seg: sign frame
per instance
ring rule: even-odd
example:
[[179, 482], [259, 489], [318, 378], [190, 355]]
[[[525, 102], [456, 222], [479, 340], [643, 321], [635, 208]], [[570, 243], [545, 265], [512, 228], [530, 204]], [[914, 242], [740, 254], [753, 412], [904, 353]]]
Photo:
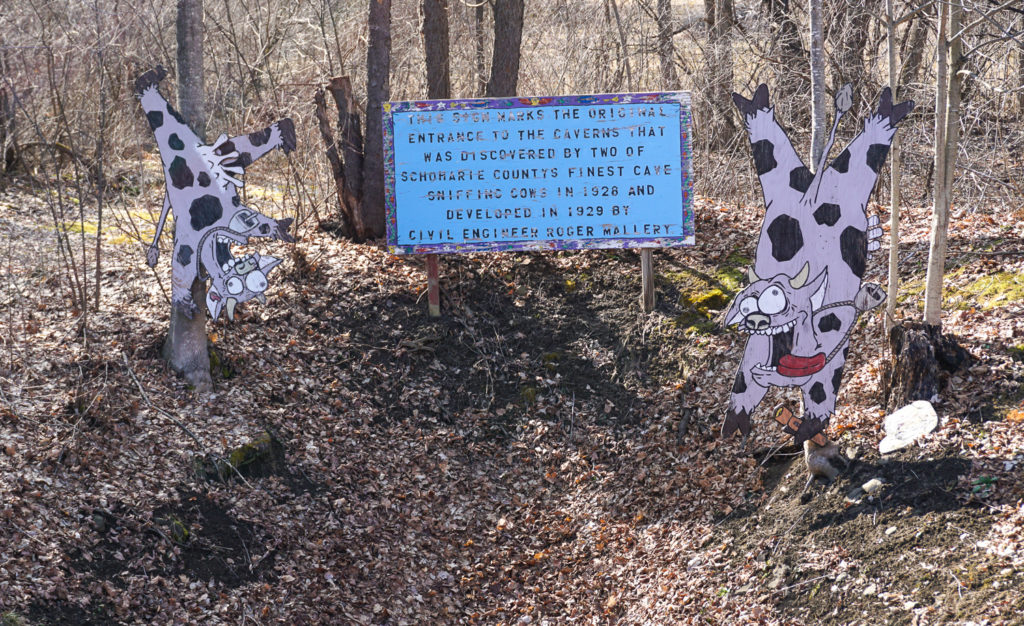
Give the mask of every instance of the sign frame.
[[[429, 254], [508, 251], [546, 251], [569, 250], [684, 247], [695, 244], [693, 183], [692, 116], [690, 93], [681, 91], [534, 97], [489, 98], [386, 102], [382, 103], [385, 177], [386, 239], [389, 251], [394, 254]], [[582, 239], [566, 238], [504, 241], [454, 242], [425, 243], [412, 245], [398, 243], [398, 210], [396, 192], [396, 157], [394, 135], [394, 118], [396, 114], [422, 112], [527, 109], [546, 107], [576, 107], [622, 105], [652, 105], [671, 104], [679, 106], [680, 150], [679, 172], [681, 191], [681, 212], [682, 235], [641, 237], [604, 236]]]

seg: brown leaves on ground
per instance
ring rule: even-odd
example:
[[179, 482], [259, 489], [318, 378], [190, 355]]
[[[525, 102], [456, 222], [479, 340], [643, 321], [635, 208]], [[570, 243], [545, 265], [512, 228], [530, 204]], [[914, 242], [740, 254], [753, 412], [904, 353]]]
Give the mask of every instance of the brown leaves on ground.
[[[751, 258], [761, 214], [757, 208], [701, 202], [696, 249], [656, 252], [660, 304], [650, 316], [639, 311], [639, 257], [631, 251], [442, 257], [443, 319], [426, 319], [423, 262], [307, 231], [292, 252], [266, 306], [243, 307], [235, 323], [210, 325], [220, 370], [216, 396], [197, 400], [158, 358], [168, 307], [156, 281], [168, 268], [149, 273], [137, 248], [109, 246], [103, 310], [86, 319], [86, 342], [63, 304], [64, 287], [29, 198], [0, 199], [0, 227], [5, 233], [4, 348], [0, 370], [0, 609], [40, 622], [255, 623], [799, 623], [1008, 619], [1020, 607], [1024, 438], [1021, 431], [1024, 325], [1020, 300], [956, 305], [945, 325], [979, 359], [941, 394], [939, 431], [886, 462], [872, 452], [881, 436], [878, 373], [883, 355], [881, 318], [873, 315], [857, 332], [831, 436], [860, 453], [857, 465], [830, 488], [812, 486], [802, 498], [804, 475], [795, 455], [765, 453], [785, 441], [767, 409], [792, 395], [773, 390], [757, 415], [748, 451], [715, 437], [744, 340], [713, 328], [690, 304], [691, 293], [727, 285], [704, 281]], [[993, 253], [1024, 250], [1021, 226], [986, 214], [958, 212], [951, 233], [952, 286], [967, 294], [982, 276], [1024, 271], [1024, 256]], [[266, 432], [284, 445], [286, 468], [276, 475], [221, 483], [196, 478], [196, 461], [258, 439]], [[927, 210], [905, 214], [904, 281], [913, 294], [927, 253]], [[881, 495], [851, 498], [849, 493], [873, 476], [886, 479]], [[874, 256], [868, 277], [884, 284], [882, 255]], [[690, 433], [679, 439], [676, 425], [684, 412], [691, 416]], [[913, 296], [900, 306], [907, 319], [918, 315]], [[185, 435], [167, 416], [184, 422], [199, 442]], [[149, 398], [138, 393], [123, 355]]]

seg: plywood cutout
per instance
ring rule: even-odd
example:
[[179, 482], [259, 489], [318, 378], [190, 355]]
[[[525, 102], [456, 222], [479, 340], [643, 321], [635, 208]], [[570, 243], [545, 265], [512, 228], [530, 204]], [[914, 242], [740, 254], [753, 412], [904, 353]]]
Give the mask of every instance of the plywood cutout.
[[231, 320], [237, 305], [254, 299], [265, 303], [269, 273], [281, 263], [280, 259], [255, 253], [235, 259], [230, 248], [234, 244], [244, 245], [253, 237], [269, 237], [292, 243], [294, 239], [288, 232], [292, 219], [275, 220], [241, 204], [237, 190], [243, 186], [241, 176], [250, 164], [276, 148], [290, 153], [297, 145], [293, 122], [286, 117], [262, 130], [230, 138], [223, 134], [211, 145], [204, 144], [159, 92], [158, 84], [166, 75], [166, 70], [159, 66], [138, 77], [134, 89], [157, 142], [165, 174], [166, 194], [153, 241], [147, 252], [147, 263], [154, 268], [159, 256], [158, 243], [170, 210], [174, 219], [174, 244], [172, 260], [172, 305], [180, 308], [191, 318], [197, 308], [191, 297], [192, 280], [210, 278], [206, 299], [207, 308], [215, 321], [223, 310]]
[[773, 113], [767, 86], [760, 85], [751, 99], [733, 93], [734, 102], [744, 118], [766, 209], [753, 267], [749, 272], [749, 284], [737, 295], [724, 320], [749, 336], [732, 387], [729, 407], [720, 433], [726, 438], [739, 430], [745, 438], [751, 430], [751, 416], [770, 387], [800, 387], [806, 409], [798, 429], [786, 428], [799, 445], [823, 431], [834, 413], [852, 331], [859, 314], [879, 306], [887, 296], [878, 284], [863, 281], [869, 253], [878, 249], [881, 235], [877, 216], [867, 217], [867, 204], [886, 157], [898, 123], [913, 109], [913, 101], [893, 105], [890, 89], [883, 89], [876, 113], [866, 118], [862, 132], [826, 167], [838, 123], [850, 107], [853, 93], [848, 84], [837, 94], [834, 124], [820, 162], [813, 173], [801, 160]]

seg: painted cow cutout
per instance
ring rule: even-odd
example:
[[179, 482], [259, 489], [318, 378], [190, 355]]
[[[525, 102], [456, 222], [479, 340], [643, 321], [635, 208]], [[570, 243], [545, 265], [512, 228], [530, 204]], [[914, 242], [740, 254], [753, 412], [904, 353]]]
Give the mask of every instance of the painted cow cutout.
[[194, 279], [201, 278], [201, 267], [211, 280], [207, 295], [207, 306], [214, 320], [224, 309], [232, 320], [236, 305], [252, 299], [264, 302], [268, 273], [280, 263], [280, 259], [256, 254], [237, 259], [231, 254], [231, 244], [246, 244], [250, 237], [270, 237], [288, 242], [295, 240], [288, 232], [292, 219], [275, 220], [242, 205], [236, 190], [244, 185], [239, 178], [250, 164], [275, 148], [291, 153], [296, 144], [294, 124], [286, 117], [262, 130], [232, 138], [222, 135], [211, 145], [204, 144], [160, 93], [156, 85], [166, 76], [166, 70], [159, 66], [138, 77], [134, 88], [156, 140], [165, 171], [166, 195], [153, 242], [147, 252], [147, 263], [154, 268], [159, 256], [158, 242], [169, 212], [173, 211], [175, 228], [172, 264], [172, 305], [179, 307], [191, 318], [196, 308], [190, 291]]
[[760, 85], [751, 100], [733, 93], [734, 102], [744, 118], [766, 209], [749, 285], [737, 295], [725, 317], [726, 325], [735, 324], [749, 336], [733, 385], [728, 411], [722, 426], [723, 438], [739, 430], [746, 439], [751, 429], [750, 416], [771, 386], [801, 388], [806, 413], [798, 430], [786, 429], [800, 444], [824, 430], [834, 411], [853, 326], [859, 314], [884, 302], [886, 295], [879, 285], [862, 282], [869, 252], [878, 249], [881, 233], [876, 215], [869, 219], [865, 210], [898, 124], [915, 106], [911, 100], [894, 106], [889, 88], [882, 91], [877, 112], [865, 119], [863, 131], [825, 168], [840, 118], [849, 110], [852, 93], [847, 85], [836, 96], [836, 114], [831, 133], [815, 173], [803, 164], [770, 107], [767, 85]]

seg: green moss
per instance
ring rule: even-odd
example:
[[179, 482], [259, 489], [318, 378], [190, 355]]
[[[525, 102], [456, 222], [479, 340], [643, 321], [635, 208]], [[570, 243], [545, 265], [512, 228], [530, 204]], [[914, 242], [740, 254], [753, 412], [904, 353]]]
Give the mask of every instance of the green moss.
[[549, 352], [542, 355], [542, 361], [545, 368], [549, 371], [554, 371], [557, 369], [558, 363], [561, 359], [561, 354], [558, 352]]
[[189, 529], [182, 521], [175, 517], [169, 517], [167, 520], [171, 539], [177, 543], [182, 544], [187, 543], [190, 538], [191, 534]]
[[711, 311], [718, 311], [724, 309], [728, 303], [730, 299], [720, 288], [714, 288], [709, 291], [688, 296], [689, 304], [699, 313], [707, 317], [712, 317]]
[[17, 614], [13, 612], [4, 612], [0, 617], [0, 626], [27, 626], [27, 622]]
[[1008, 351], [1012, 359], [1019, 361], [1024, 361], [1024, 344], [1017, 344], [1017, 345], [1010, 347]]
[[564, 282], [564, 288], [567, 293], [572, 293], [577, 291], [578, 287], [577, 282], [572, 279], [566, 279]]
[[520, 391], [520, 397], [525, 404], [530, 405], [535, 404], [538, 392], [536, 388], [537, 387], [529, 386], [527, 387], [523, 387]]
[[252, 442], [246, 443], [232, 450], [228, 457], [228, 462], [236, 469], [240, 471], [246, 469], [254, 463], [266, 460], [270, 457], [272, 444], [272, 440], [269, 434], [265, 433], [262, 436]]
[[1024, 300], [1024, 272], [1013, 272], [1001, 271], [977, 279], [961, 288], [948, 287], [945, 294], [951, 304], [960, 308], [967, 308], [976, 307], [987, 310], [1004, 306]]

